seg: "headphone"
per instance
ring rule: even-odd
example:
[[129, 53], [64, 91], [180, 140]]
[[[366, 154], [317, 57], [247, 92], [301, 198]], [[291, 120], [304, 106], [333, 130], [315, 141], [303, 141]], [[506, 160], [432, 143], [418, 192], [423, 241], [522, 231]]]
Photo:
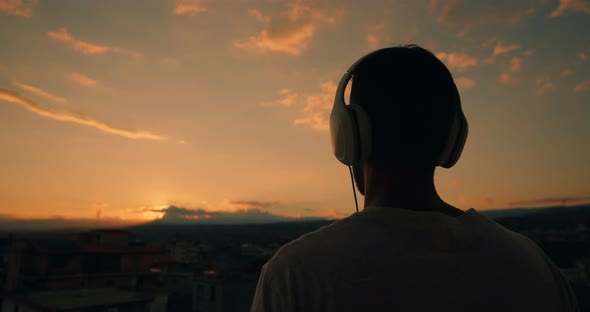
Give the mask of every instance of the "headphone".
[[[355, 71], [362, 62], [370, 56], [390, 48], [384, 48], [370, 53], [364, 56], [351, 65], [339, 82], [335, 97], [334, 104], [330, 116], [330, 134], [333, 153], [339, 161], [349, 167], [358, 165], [370, 158], [372, 149], [372, 140], [370, 119], [362, 106], [354, 103], [346, 104], [345, 98], [345, 90]], [[468, 132], [468, 124], [462, 110], [459, 94], [455, 87], [456, 99], [454, 103], [454, 116], [448, 138], [437, 162], [437, 166], [451, 168], [459, 159], [466, 141]], [[355, 179], [360, 192], [364, 195], [364, 183], [359, 183], [362, 175], [355, 171]]]

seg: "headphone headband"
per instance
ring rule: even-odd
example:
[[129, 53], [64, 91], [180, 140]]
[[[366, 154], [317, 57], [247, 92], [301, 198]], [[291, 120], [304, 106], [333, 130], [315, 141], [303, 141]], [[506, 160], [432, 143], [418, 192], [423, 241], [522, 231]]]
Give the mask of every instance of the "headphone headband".
[[[366, 54], [351, 65], [341, 78], [336, 91], [334, 103], [330, 117], [330, 129], [333, 152], [339, 161], [348, 166], [356, 165], [370, 157], [372, 140], [370, 120], [361, 105], [354, 103], [347, 105], [344, 97], [346, 88], [358, 66], [369, 57], [382, 51], [391, 49], [393, 48], [384, 48]], [[456, 86], [453, 85], [456, 98], [453, 102], [453, 120], [447, 142], [436, 164], [446, 168], [452, 167], [459, 159], [467, 137], [468, 128], [467, 121], [462, 111], [460, 99]]]

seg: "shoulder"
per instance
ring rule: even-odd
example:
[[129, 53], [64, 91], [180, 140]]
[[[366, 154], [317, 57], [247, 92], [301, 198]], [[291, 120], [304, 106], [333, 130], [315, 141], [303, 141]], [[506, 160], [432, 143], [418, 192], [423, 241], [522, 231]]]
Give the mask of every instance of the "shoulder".
[[357, 213], [334, 222], [310, 233], [307, 233], [281, 247], [269, 261], [265, 265], [266, 273], [271, 276], [283, 274], [286, 271], [297, 271], [299, 276], [303, 278], [308, 275], [325, 275], [332, 271], [332, 265], [335, 258], [354, 247], [357, 243], [366, 224]]
[[[503, 258], [509, 260], [515, 267], [522, 278], [522, 282], [534, 282], [537, 290], [537, 294], [543, 294], [544, 298], [555, 305], [556, 311], [579, 311], [576, 300], [570, 285], [565, 279], [560, 270], [545, 252], [531, 239], [519, 233], [514, 232], [491, 220], [487, 223], [493, 230], [486, 232], [493, 234], [486, 238], [488, 243], [487, 247], [499, 252], [499, 257], [495, 257], [495, 262], [501, 262]], [[516, 271], [514, 276], [518, 276]]]
[[334, 262], [334, 250], [339, 250], [338, 237], [351, 227], [348, 217], [304, 235], [280, 248], [270, 260], [263, 266], [256, 292], [252, 311], [308, 311], [308, 305], [328, 304], [331, 293], [330, 289], [334, 286], [334, 273], [329, 264]]

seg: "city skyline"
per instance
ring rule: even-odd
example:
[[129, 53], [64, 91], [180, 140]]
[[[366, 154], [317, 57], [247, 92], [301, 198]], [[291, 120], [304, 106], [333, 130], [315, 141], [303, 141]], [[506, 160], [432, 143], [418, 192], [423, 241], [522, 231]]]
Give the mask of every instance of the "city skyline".
[[351, 63], [373, 49], [413, 42], [434, 52], [449, 68], [459, 88], [470, 131], [462, 159], [452, 170], [437, 169], [435, 181], [441, 197], [459, 208], [484, 210], [514, 207], [590, 202], [590, 123], [590, 39], [584, 32], [590, 25], [590, 2], [582, 0], [548, 0], [476, 2], [460, 1], [374, 1], [369, 4], [352, 1], [291, 0], [229, 1], [72, 1], [0, 0], [0, 38], [5, 48], [0, 50], [0, 218], [149, 220], [163, 217], [171, 206], [212, 214], [241, 213], [245, 210], [281, 216], [339, 218], [355, 212], [348, 171], [331, 154], [327, 121], [338, 80]]

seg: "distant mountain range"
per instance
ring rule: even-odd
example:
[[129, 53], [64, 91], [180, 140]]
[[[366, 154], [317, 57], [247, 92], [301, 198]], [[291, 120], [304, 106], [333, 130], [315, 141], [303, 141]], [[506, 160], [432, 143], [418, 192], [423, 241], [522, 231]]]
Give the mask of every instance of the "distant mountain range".
[[[334, 221], [318, 217], [309, 217], [297, 218], [278, 215], [255, 209], [230, 212], [195, 210], [171, 206], [161, 211], [165, 214], [160, 218], [137, 226], [142, 227], [166, 226], [223, 225], [246, 225], [269, 224], [308, 223], [327, 224]], [[516, 208], [478, 211], [482, 214], [492, 219], [508, 222], [515, 219], [522, 220], [526, 219], [528, 223], [537, 221], [545, 223], [556, 222], [561, 224], [569, 222], [587, 222], [590, 226], [590, 204], [583, 205], [524, 208]], [[18, 219], [0, 216], [0, 233], [60, 230], [81, 230], [95, 228], [118, 227], [138, 227], [117, 219], [108, 220], [54, 218], [40, 219]]]
[[190, 209], [181, 207], [172, 206], [158, 211], [164, 213], [162, 217], [148, 223], [153, 225], [174, 224], [182, 225], [201, 224], [260, 224], [286, 222], [302, 222], [324, 220], [324, 218], [316, 217], [308, 217], [298, 218], [279, 215], [268, 212], [258, 209], [252, 209], [232, 211], [210, 211], [202, 209]]
[[482, 214], [492, 219], [496, 219], [506, 217], [517, 217], [540, 213], [545, 214], [551, 214], [549, 215], [577, 212], [581, 210], [588, 209], [590, 208], [590, 204], [581, 204], [583, 205], [567, 206], [556, 206], [542, 207], [520, 208], [497, 209], [491, 210], [477, 210]]

